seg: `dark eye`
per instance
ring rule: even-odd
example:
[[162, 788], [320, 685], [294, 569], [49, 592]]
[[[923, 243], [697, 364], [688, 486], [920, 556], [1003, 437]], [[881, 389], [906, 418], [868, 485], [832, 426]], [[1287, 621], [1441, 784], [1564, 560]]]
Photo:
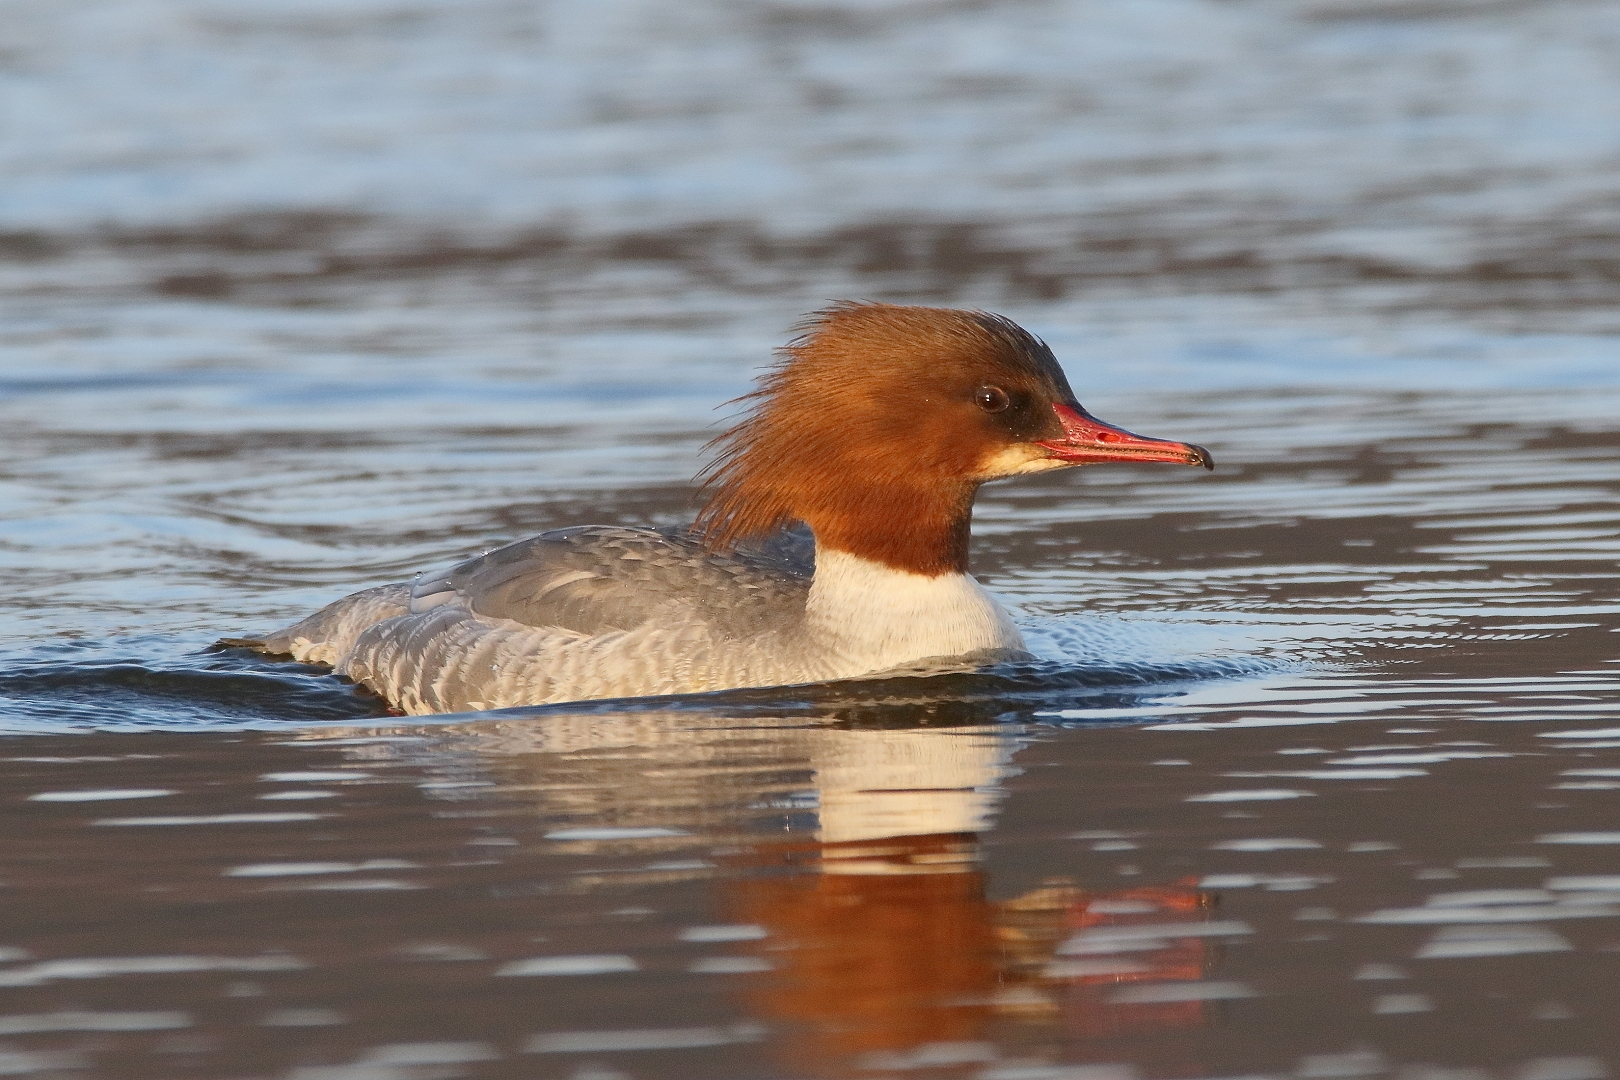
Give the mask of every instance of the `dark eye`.
[[1009, 407], [1010, 401], [1006, 392], [999, 387], [991, 386], [983, 386], [976, 390], [974, 396], [975, 403], [986, 412], [995, 413], [1003, 411]]

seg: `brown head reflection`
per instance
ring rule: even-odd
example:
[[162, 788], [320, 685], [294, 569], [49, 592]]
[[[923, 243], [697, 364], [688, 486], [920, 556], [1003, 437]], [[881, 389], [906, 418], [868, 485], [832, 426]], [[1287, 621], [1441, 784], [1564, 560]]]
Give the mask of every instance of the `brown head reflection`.
[[993, 909], [984, 897], [983, 876], [975, 864], [976, 839], [970, 834], [945, 834], [819, 845], [815, 853], [777, 851], [783, 859], [820, 855], [819, 872], [734, 879], [733, 901], [739, 920], [765, 925], [778, 949], [767, 954], [778, 970], [748, 994], [752, 1012], [784, 1027], [778, 1044], [786, 1067], [824, 1076], [865, 1072], [877, 1059], [930, 1044], [971, 1042], [979, 1039], [998, 970]]
[[827, 1070], [835, 1063], [879, 1069], [922, 1064], [919, 1048], [934, 1046], [929, 1065], [953, 1053], [966, 1065], [974, 1044], [1003, 1022], [1057, 1026], [1079, 1036], [1202, 1024], [1208, 1005], [1193, 986], [1214, 963], [1208, 940], [1195, 929], [1178, 936], [1175, 927], [1208, 919], [1209, 901], [1191, 882], [1097, 893], [1060, 879], [1005, 901], [988, 900], [977, 835], [990, 829], [1017, 743], [1003, 728], [979, 727], [821, 732], [810, 753], [819, 806], [817, 842], [757, 850], [765, 863], [800, 862], [799, 875], [733, 878], [740, 920], [768, 927], [778, 977], [760, 980], [753, 1003], [761, 1018], [788, 1021], [791, 1067]]
[[[777, 1029], [776, 1048], [787, 1069], [828, 1076], [850, 1076], [930, 1065], [932, 1076], [959, 1064], [965, 1076], [993, 1057], [997, 1033], [1006, 1024], [1056, 1028], [1081, 1039], [1204, 1024], [1209, 1002], [1197, 1000], [1119, 1000], [1127, 988], [1202, 980], [1215, 961], [1210, 945], [1190, 925], [1187, 937], [1175, 937], [1175, 925], [1207, 920], [1210, 899], [1190, 882], [1096, 894], [1058, 880], [1004, 902], [986, 900], [975, 835], [956, 833], [756, 849], [749, 876], [730, 878], [730, 902], [738, 920], [765, 926], [771, 934], [758, 947], [776, 970], [746, 993], [751, 1012]], [[1098, 934], [1135, 927], [1164, 937]]]

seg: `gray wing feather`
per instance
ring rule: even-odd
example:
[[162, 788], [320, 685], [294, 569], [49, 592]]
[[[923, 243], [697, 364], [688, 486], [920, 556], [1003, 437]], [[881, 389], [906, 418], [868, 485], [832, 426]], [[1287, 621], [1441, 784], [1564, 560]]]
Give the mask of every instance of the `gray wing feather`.
[[481, 615], [538, 627], [559, 627], [586, 635], [629, 630], [678, 606], [695, 613], [723, 633], [754, 634], [802, 616], [813, 566], [806, 562], [804, 540], [789, 533], [751, 550], [725, 554], [713, 553], [682, 530], [592, 526], [554, 530], [497, 549], [438, 574], [423, 575], [412, 587], [410, 611], [419, 614], [455, 600]]

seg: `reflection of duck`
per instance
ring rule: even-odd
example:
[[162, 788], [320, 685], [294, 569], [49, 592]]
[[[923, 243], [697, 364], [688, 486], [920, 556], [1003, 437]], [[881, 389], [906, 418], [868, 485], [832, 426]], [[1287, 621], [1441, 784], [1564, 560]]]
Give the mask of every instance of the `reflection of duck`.
[[[330, 665], [415, 715], [559, 701], [688, 692], [845, 679], [930, 660], [1019, 653], [1025, 645], [1003, 609], [966, 571], [971, 504], [978, 485], [995, 478], [1114, 460], [1211, 465], [1202, 447], [1139, 437], [1094, 419], [1079, 405], [1048, 346], [1006, 319], [979, 312], [852, 303], [836, 305], [813, 318], [751, 397], [753, 410], [724, 436], [707, 475], [709, 497], [692, 531], [587, 526], [547, 532], [405, 584], [356, 592], [259, 644], [266, 650]], [[793, 521], [803, 521], [815, 535], [813, 560], [774, 539]]]
[[[979, 837], [990, 832], [1024, 736], [1014, 725], [868, 729], [756, 718], [745, 724], [693, 712], [554, 714], [540, 723], [492, 721], [445, 730], [435, 740], [470, 751], [497, 768], [506, 791], [536, 800], [558, 843], [595, 857], [641, 853], [646, 864], [577, 876], [572, 887], [618, 889], [699, 877], [712, 881], [714, 920], [759, 929], [725, 947], [737, 973], [732, 987], [750, 1020], [768, 1023], [770, 1052], [791, 1075], [974, 1075], [1015, 1024], [1037, 1039], [1103, 1036], [1203, 1024], [1212, 1006], [1204, 1000], [1115, 1001], [1118, 992], [1156, 983], [1197, 983], [1214, 963], [1214, 952], [1194, 925], [1181, 937], [1175, 928], [1208, 919], [1208, 897], [1190, 883], [1093, 892], [1061, 879], [1004, 900], [990, 899]], [[1128, 933], [1111, 947], [1087, 949], [1100, 929], [1142, 927], [1164, 928], [1163, 937]], [[708, 860], [670, 860], [671, 846], [700, 839]], [[1155, 1074], [1197, 1075], [1180, 1062]]]

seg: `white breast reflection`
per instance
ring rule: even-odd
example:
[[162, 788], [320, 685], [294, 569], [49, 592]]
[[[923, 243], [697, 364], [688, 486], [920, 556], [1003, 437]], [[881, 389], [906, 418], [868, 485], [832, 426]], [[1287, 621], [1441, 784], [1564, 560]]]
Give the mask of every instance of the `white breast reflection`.
[[1005, 777], [1017, 772], [1011, 761], [1023, 740], [1016, 728], [988, 725], [941, 728], [870, 729], [810, 725], [798, 718], [730, 720], [684, 712], [549, 716], [533, 721], [480, 723], [435, 739], [437, 750], [471, 751], [465, 765], [496, 771], [502, 789], [529, 792], [545, 812], [580, 816], [583, 824], [650, 824], [718, 827], [725, 818], [762, 824], [772, 806], [781, 809], [778, 831], [791, 833], [794, 840], [836, 844], [909, 836], [980, 833], [992, 828]]
[[1005, 728], [971, 728], [888, 730], [823, 730], [803, 732], [802, 748], [808, 759], [819, 800], [818, 839], [825, 844], [933, 834], [977, 833], [988, 830], [1003, 793], [999, 783], [1009, 774], [1018, 742]]

